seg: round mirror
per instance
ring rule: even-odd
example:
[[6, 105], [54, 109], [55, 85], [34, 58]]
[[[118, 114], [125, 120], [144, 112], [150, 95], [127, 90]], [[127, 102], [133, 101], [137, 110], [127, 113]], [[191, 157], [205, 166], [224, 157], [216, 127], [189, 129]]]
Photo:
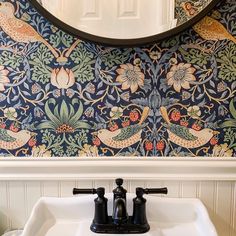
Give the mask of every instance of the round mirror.
[[207, 14], [220, 0], [29, 0], [38, 11], [57, 26], [70, 33], [85, 40], [112, 46], [137, 46], [161, 40], [167, 37], [175, 35], [195, 23]]

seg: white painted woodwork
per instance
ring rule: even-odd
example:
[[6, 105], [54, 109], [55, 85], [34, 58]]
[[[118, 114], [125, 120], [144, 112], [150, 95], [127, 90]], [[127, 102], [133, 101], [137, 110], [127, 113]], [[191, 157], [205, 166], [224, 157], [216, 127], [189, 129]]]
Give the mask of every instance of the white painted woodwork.
[[66, 158], [20, 158], [0, 158], [0, 180], [28, 180], [29, 178], [32, 180], [59, 180], [89, 179], [93, 180], [106, 179], [110, 180], [114, 179], [118, 176], [135, 180], [150, 180], [154, 179], [165, 180], [185, 180], [187, 179], [192, 181], [199, 180], [221, 180], [232, 181], [236, 180], [236, 163], [235, 158], [219, 158], [215, 157], [211, 158], [197, 157], [194, 158], [188, 157], [183, 158], [169, 157], [160, 158], [156, 157], [134, 157], [130, 158], [126, 157], [111, 157], [75, 158], [71, 158]]
[[174, 18], [175, 0], [100, 0], [42, 0], [42, 3], [45, 8], [55, 16], [75, 28], [91, 34], [94, 34], [102, 37], [111, 38], [119, 38], [128, 39], [144, 37], [156, 34], [170, 29], [176, 25], [176, 21]]

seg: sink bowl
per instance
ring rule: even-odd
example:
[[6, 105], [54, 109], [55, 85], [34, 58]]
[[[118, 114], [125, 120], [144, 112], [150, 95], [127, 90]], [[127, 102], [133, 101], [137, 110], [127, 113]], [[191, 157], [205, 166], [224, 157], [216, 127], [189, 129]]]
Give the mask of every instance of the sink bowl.
[[[92, 236], [97, 235], [90, 231], [90, 225], [93, 219], [94, 213], [94, 201], [95, 195], [86, 195], [88, 196], [83, 196], [68, 198], [42, 198], [37, 202], [32, 211], [30, 218], [26, 224], [21, 236]], [[161, 198], [154, 196], [146, 195], [147, 203], [147, 218], [150, 225], [150, 231], [141, 235], [148, 236], [217, 236], [216, 231], [209, 217], [206, 209], [200, 200], [196, 199]], [[127, 194], [127, 206], [129, 215], [132, 215], [132, 199], [136, 196], [133, 194]], [[107, 193], [109, 214], [111, 215], [113, 195]], [[108, 234], [96, 234], [102, 236], [108, 236]], [[131, 236], [135, 234], [128, 234]]]

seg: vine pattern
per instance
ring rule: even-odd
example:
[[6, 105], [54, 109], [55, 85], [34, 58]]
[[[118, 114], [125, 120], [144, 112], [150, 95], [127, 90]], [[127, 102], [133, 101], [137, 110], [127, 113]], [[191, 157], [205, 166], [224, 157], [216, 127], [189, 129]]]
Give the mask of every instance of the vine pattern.
[[[12, 35], [8, 34], [0, 24], [0, 156], [35, 157], [125, 156], [180, 156], [231, 157], [236, 156], [236, 70], [236, 46], [234, 42], [228, 39], [216, 41], [205, 40], [191, 28], [174, 37], [169, 38], [162, 42], [137, 48], [117, 49], [82, 41], [62, 31], [50, 23], [33, 8], [27, 0], [16, 1], [10, 0], [0, 2], [13, 4], [15, 10], [14, 17], [31, 26], [51, 47], [39, 41], [27, 43], [14, 41]], [[236, 37], [236, 2], [228, 0], [214, 9], [210, 15], [226, 28], [231, 35]], [[181, 132], [189, 134], [190, 130], [196, 133], [200, 141], [201, 132], [208, 130], [213, 131], [214, 135], [197, 147], [192, 148], [190, 143], [181, 146], [175, 141], [170, 132], [178, 132], [178, 138], [182, 136]], [[24, 143], [22, 135], [27, 132], [31, 134]], [[161, 112], [166, 111], [166, 116]]]

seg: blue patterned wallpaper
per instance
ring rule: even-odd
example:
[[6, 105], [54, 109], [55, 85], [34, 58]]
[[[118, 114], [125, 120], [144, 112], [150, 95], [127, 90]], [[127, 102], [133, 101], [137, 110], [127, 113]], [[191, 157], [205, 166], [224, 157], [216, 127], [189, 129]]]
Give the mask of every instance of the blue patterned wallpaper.
[[228, 0], [195, 26], [176, 36], [150, 46], [122, 49], [106, 47], [77, 39], [54, 26], [32, 8], [27, 0], [0, 1], [0, 155], [21, 157], [80, 156], [191, 156], [226, 157], [236, 156], [236, 40], [236, 1]]

